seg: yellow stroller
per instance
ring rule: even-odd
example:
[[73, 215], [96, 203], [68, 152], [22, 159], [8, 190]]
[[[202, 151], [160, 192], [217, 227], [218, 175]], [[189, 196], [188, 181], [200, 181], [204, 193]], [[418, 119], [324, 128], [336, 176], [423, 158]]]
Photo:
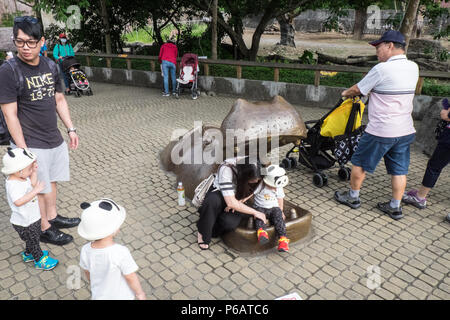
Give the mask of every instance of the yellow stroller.
[[[344, 166], [350, 159], [357, 147], [360, 138], [366, 127], [361, 125], [361, 121], [365, 106], [359, 96], [352, 99], [340, 99], [336, 105], [324, 116], [319, 120], [306, 121], [305, 124], [307, 128], [307, 138], [301, 141], [299, 145], [295, 145], [286, 155], [286, 156], [281, 162], [280, 166], [286, 169], [292, 169], [297, 167], [299, 162], [314, 171], [313, 182], [315, 186], [321, 187], [327, 184], [328, 176], [321, 170], [330, 168], [335, 165], [336, 161], [339, 163], [338, 177], [342, 180], [349, 180], [351, 169]], [[298, 160], [291, 154], [298, 153]]]

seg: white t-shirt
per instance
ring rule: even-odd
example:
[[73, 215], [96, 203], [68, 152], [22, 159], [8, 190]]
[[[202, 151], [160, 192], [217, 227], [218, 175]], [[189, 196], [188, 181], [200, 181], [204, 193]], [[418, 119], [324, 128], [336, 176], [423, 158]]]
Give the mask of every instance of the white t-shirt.
[[6, 191], [7, 199], [9, 205], [12, 211], [10, 222], [15, 225], [27, 227], [37, 221], [41, 218], [39, 206], [37, 196], [30, 201], [23, 205], [18, 207], [13, 203], [28, 193], [32, 191], [33, 187], [29, 178], [26, 179], [26, 181], [12, 180], [7, 178], [5, 182]]
[[286, 197], [284, 192], [282, 188], [276, 188], [276, 190], [271, 189], [263, 183], [260, 183], [254, 192], [255, 197], [254, 198], [254, 205], [260, 207], [264, 208], [268, 208], [279, 207], [278, 199]]
[[407, 59], [405, 55], [397, 55], [390, 58], [385, 62], [378, 63], [369, 72], [357, 85], [362, 94], [366, 95], [371, 92], [368, 108], [368, 114], [369, 122], [365, 131], [373, 135], [381, 137], [399, 137], [415, 133], [412, 116], [414, 95], [419, 75], [419, 69], [416, 63]]
[[117, 244], [104, 248], [96, 249], [91, 247], [91, 243], [87, 243], [82, 247], [80, 255], [80, 267], [90, 272], [90, 277], [92, 300], [133, 300], [135, 295], [123, 276], [137, 271], [138, 267], [131, 255], [130, 251], [124, 246]]

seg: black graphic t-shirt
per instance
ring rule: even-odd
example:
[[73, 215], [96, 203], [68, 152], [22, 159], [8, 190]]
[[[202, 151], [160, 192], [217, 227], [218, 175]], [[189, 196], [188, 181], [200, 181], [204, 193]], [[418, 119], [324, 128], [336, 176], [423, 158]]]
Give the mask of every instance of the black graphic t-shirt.
[[[49, 59], [45, 57], [40, 57], [40, 63], [36, 66], [31, 66], [16, 58], [17, 64], [22, 72], [24, 79], [22, 96], [18, 97], [19, 91], [19, 84], [15, 77], [14, 72], [8, 63], [3, 63], [0, 67], [0, 104], [5, 104], [15, 102], [18, 104], [17, 114], [20, 122], [27, 147], [36, 148], [49, 149], [57, 147], [63, 142], [63, 138], [57, 126], [57, 119], [55, 93], [63, 91], [58, 73], [53, 74], [48, 64], [42, 59]], [[50, 60], [49, 63], [55, 63]]]

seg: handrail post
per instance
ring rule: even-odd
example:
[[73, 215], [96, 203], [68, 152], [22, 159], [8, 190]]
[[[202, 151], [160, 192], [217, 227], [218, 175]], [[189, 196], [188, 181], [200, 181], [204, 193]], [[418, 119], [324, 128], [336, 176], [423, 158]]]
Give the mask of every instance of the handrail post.
[[131, 59], [126, 59], [127, 67], [128, 70], [131, 70], [132, 68], [132, 63]]
[[106, 64], [107, 68], [111, 68], [111, 62], [112, 58], [106, 58]]
[[320, 70], [316, 70], [315, 73], [314, 82], [314, 86], [317, 87], [320, 85]]
[[89, 68], [91, 65], [91, 57], [90, 56], [86, 56], [86, 63]]
[[241, 79], [242, 77], [242, 67], [243, 66], [240, 65], [236, 66], [236, 69], [237, 79]]
[[152, 72], [155, 72], [155, 63], [152, 59], [152, 61], [150, 61], [151, 69]]
[[416, 95], [420, 95], [423, 87], [424, 81], [424, 77], [419, 77], [416, 87], [415, 93]]
[[204, 64], [204, 72], [205, 76], [209, 76], [209, 65], [208, 64]]
[[277, 82], [279, 81], [279, 68], [274, 68], [274, 81]]

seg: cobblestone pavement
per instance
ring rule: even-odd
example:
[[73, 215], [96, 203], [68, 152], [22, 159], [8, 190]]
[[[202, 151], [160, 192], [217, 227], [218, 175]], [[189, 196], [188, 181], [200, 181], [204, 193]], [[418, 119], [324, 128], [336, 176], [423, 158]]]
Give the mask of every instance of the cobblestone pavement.
[[[312, 212], [313, 220], [311, 235], [308, 239], [292, 244], [290, 254], [281, 254], [273, 250], [255, 255], [241, 254], [226, 247], [220, 239], [213, 240], [210, 251], [200, 251], [196, 243], [196, 223], [198, 216], [193, 206], [177, 207], [176, 178], [160, 169], [158, 153], [167, 144], [174, 129], [181, 128], [192, 129], [195, 119], [218, 126], [237, 97], [202, 97], [194, 102], [188, 95], [178, 100], [161, 96], [159, 90], [94, 83], [94, 97], [69, 98], [72, 117], [80, 135], [80, 148], [71, 152], [71, 183], [60, 183], [58, 201], [59, 214], [77, 218], [81, 212], [79, 205], [82, 201], [92, 201], [105, 196], [113, 199], [126, 208], [128, 216], [116, 241], [128, 246], [140, 268], [139, 276], [149, 299], [273, 299], [295, 291], [304, 299], [450, 299], [450, 223], [443, 221], [449, 209], [450, 180], [448, 167], [442, 174], [435, 188], [431, 191], [428, 208], [420, 211], [411, 206], [404, 206], [405, 218], [395, 222], [375, 208], [377, 202], [390, 198], [390, 181], [382, 164], [366, 179], [361, 193], [362, 207], [355, 211], [333, 201], [333, 191], [349, 186], [337, 179], [337, 168], [328, 170], [329, 186], [320, 189], [313, 186], [311, 172], [304, 168], [289, 172], [290, 183], [286, 189], [286, 198]], [[77, 277], [80, 248], [86, 241], [78, 236], [76, 228], [66, 229], [76, 239], [64, 247], [43, 244], [61, 263], [51, 272], [38, 271], [22, 262], [19, 254], [23, 249], [23, 244], [9, 222], [10, 214], [2, 186], [0, 203], [0, 299], [90, 299], [89, 286], [83, 276], [77, 290]], [[419, 185], [428, 159], [419, 150], [413, 148], [407, 188]], [[327, 110], [295, 106], [305, 120], [319, 119]], [[376, 280], [378, 270], [382, 285], [374, 289], [371, 280]]]

